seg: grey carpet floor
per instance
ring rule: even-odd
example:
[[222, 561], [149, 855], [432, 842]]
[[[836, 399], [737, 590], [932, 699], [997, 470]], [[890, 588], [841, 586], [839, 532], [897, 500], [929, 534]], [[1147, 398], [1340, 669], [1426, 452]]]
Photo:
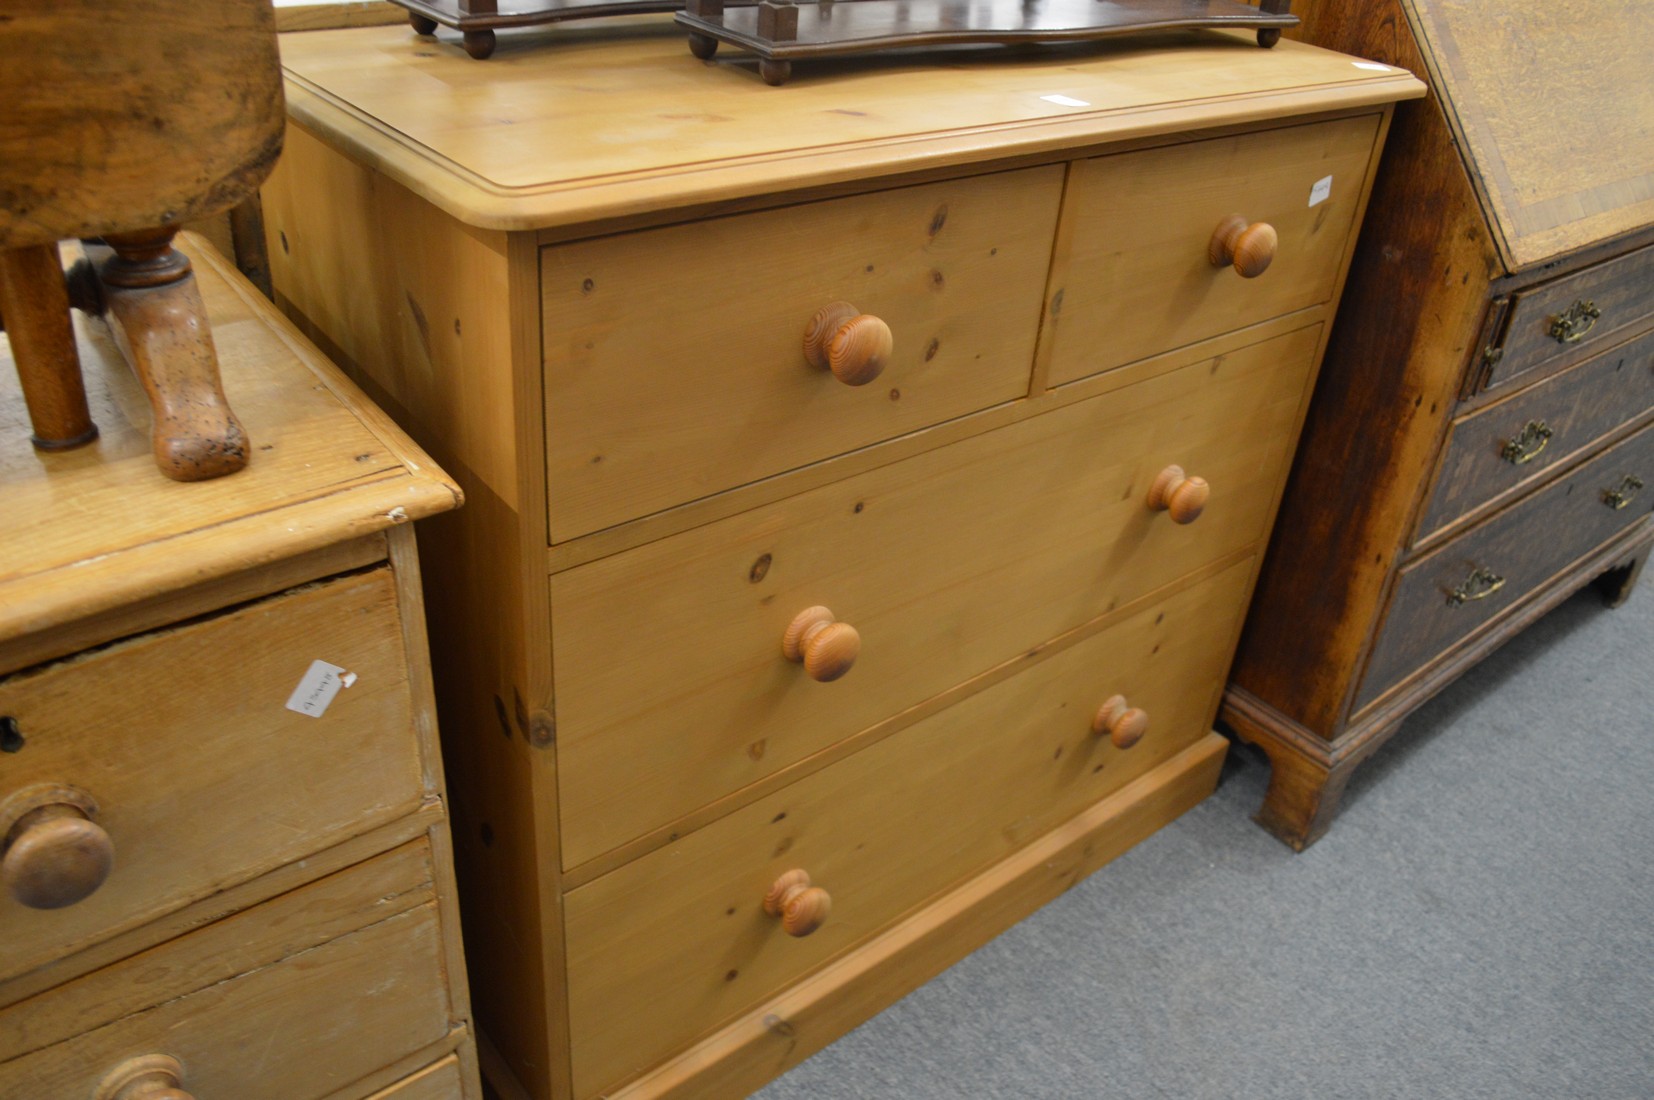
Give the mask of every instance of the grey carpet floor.
[[1213, 797], [1045, 908], [757, 1094], [760, 1100], [924, 1100], [973, 1097], [1217, 1100], [1346, 1100], [1386, 1098], [1650, 1100], [1654, 1087], [1654, 684], [1654, 584], [1646, 583], [1625, 607], [1609, 612], [1590, 591], [1564, 604], [1425, 706], [1353, 777], [1341, 817], [1320, 843], [1297, 856], [1249, 821], [1267, 785], [1267, 761], [1240, 749]]

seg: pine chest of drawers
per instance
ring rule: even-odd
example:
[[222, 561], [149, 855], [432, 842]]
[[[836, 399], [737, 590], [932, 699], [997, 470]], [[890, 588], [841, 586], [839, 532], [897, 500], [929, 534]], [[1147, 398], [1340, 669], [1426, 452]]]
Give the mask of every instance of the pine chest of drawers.
[[1263, 52], [1241, 35], [1180, 35], [1018, 60], [968, 53], [941, 67], [839, 69], [770, 90], [751, 73], [696, 63], [664, 25], [646, 20], [586, 36], [528, 35], [483, 66], [399, 29], [295, 34], [284, 43], [293, 126], [264, 202], [277, 295], [463, 482], [468, 508], [432, 535], [429, 597], [479, 1012], [501, 1094], [548, 1097], [740, 1095], [804, 1057], [1196, 802], [1213, 786], [1224, 745], [1209, 729], [1394, 100], [1420, 89], [1406, 74], [1295, 45]]
[[[79, 320], [79, 351], [99, 440], [79, 450], [35, 453], [7, 344], [0, 343], [0, 879], [0, 1096], [52, 1100], [148, 1096], [290, 1100], [402, 1100], [441, 1080], [443, 1100], [480, 1100], [411, 521], [455, 507], [455, 486], [202, 241], [185, 234], [225, 381], [255, 448], [248, 468], [221, 479], [181, 484], [161, 476], [150, 456], [148, 401], [101, 324]], [[332, 669], [331, 698], [315, 668]]]
[[1595, 579], [1614, 603], [1626, 598], [1654, 541], [1649, 484], [1654, 475], [1654, 86], [1645, 78], [1654, 24], [1628, 11], [1587, 21], [1542, 0], [1502, 5], [1497, 19], [1471, 5], [1425, 0], [1385, 0], [1357, 5], [1314, 0], [1300, 7], [1310, 40], [1371, 55], [1429, 77], [1432, 95], [1400, 109], [1277, 532], [1237, 661], [1223, 714], [1240, 735], [1266, 749], [1275, 768], [1259, 821], [1297, 849], [1329, 828], [1350, 775], [1424, 700], [1557, 603]]

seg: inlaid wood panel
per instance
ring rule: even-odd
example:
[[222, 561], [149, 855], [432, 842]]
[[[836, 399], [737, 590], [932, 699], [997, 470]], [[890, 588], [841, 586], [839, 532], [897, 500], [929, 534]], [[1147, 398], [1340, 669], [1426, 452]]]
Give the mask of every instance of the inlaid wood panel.
[[[548, 248], [542, 254], [547, 455], [551, 540], [558, 542], [1026, 394], [1062, 181], [1060, 166], [883, 192]], [[841, 300], [885, 322], [894, 341], [887, 368], [870, 383], [850, 386], [805, 359], [803, 336], [818, 309]], [[705, 258], [717, 259], [718, 275], [709, 279]]]
[[[1303, 402], [1319, 334], [1317, 325], [756, 510], [555, 575], [551, 594], [564, 866], [571, 867], [794, 762], [1189, 572], [1253, 545], [1263, 534]], [[782, 656], [781, 639], [795, 614], [823, 604], [861, 634], [861, 657], [842, 680], [819, 684]], [[1146, 505], [1156, 475], [1173, 463], [1209, 480], [1212, 495], [1203, 515], [1185, 527]]]
[[[1249, 560], [1145, 610], [1019, 675], [575, 891], [567, 899], [575, 1096], [589, 1096], [630, 1076], [716, 1024], [850, 948], [959, 880], [1008, 856], [1091, 804], [1194, 743], [1208, 732], [1251, 571]], [[778, 875], [801, 867], [832, 897], [832, 909], [819, 930], [804, 938], [789, 937], [759, 904]], [[1124, 751], [1091, 731], [1092, 715], [1115, 693], [1148, 712], [1148, 733]]]
[[[1373, 115], [1090, 159], [1074, 164], [1065, 209], [1066, 226], [1047, 307], [1050, 378], [1056, 385], [1329, 299], [1336, 284], [1357, 210], [1380, 117]], [[1211, 261], [1208, 249], [1215, 229], [1229, 216], [1239, 214], [1248, 224], [1267, 223], [1278, 235], [1273, 261], [1263, 273], [1250, 279]]]

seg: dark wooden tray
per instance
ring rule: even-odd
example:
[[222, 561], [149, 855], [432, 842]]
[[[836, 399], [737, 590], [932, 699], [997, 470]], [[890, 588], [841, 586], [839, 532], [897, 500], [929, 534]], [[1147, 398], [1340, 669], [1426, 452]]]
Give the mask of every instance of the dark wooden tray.
[[690, 0], [675, 20], [690, 31], [690, 48], [698, 58], [711, 58], [722, 41], [758, 54], [763, 80], [777, 86], [790, 76], [791, 60], [913, 45], [1000, 44], [1086, 40], [1142, 30], [1197, 27], [1256, 28], [1260, 45], [1268, 49], [1278, 41], [1282, 30], [1299, 22], [1289, 11], [1291, 0], [1262, 0], [1258, 8], [1235, 0], [844, 0], [797, 5], [787, 0], [764, 0], [753, 6], [736, 7], [721, 0]]

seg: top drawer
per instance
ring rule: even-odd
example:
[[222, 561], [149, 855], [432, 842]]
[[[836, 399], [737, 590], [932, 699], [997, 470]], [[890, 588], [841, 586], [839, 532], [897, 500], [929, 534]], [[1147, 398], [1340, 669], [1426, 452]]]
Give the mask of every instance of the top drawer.
[[[1096, 158], [1074, 164], [1066, 212], [1069, 255], [1059, 264], [1048, 306], [1052, 384], [1061, 384], [1331, 299], [1357, 210], [1380, 119], [1371, 115]], [[1277, 233], [1273, 262], [1259, 276], [1244, 278], [1231, 266], [1213, 264], [1208, 250], [1219, 224], [1237, 213], [1250, 225], [1265, 223]]]
[[1502, 353], [1489, 371], [1483, 389], [1493, 389], [1525, 377], [1576, 349], [1605, 342], [1605, 338], [1654, 313], [1654, 245], [1559, 279], [1514, 294], [1509, 320], [1499, 343]]
[[[1021, 396], [1027, 389], [1062, 181], [1059, 165], [887, 191], [550, 247], [541, 257], [550, 539], [559, 542]], [[888, 365], [872, 384], [848, 385], [805, 359], [804, 332], [819, 308], [840, 300], [884, 321], [894, 340]]]

